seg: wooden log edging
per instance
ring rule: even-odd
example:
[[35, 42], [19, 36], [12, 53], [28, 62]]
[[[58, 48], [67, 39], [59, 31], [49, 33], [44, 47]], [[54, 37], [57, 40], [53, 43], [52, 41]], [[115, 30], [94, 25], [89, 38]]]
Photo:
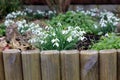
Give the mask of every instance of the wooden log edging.
[[100, 80], [117, 80], [117, 51], [114, 49], [110, 49], [112, 50], [101, 50], [100, 53]]
[[42, 51], [41, 54], [41, 69], [42, 73], [41, 71], [42, 75], [42, 80], [61, 80], [60, 77], [60, 59], [59, 61], [60, 58], [59, 51], [55, 50], [51, 50], [49, 51]]
[[5, 74], [5, 79], [8, 80], [23, 80], [22, 71], [22, 66], [21, 57], [20, 50], [14, 49], [9, 49], [4, 51], [3, 52], [3, 58], [4, 62]]
[[3, 54], [4, 53], [0, 52], [0, 80], [5, 80], [4, 67], [3, 60], [3, 56], [2, 58]]
[[98, 51], [92, 50], [85, 50], [80, 52], [81, 56], [81, 61], [80, 59], [81, 63], [81, 80], [98, 80]]
[[[6, 50], [2, 52], [3, 54], [4, 55], [0, 54], [0, 80], [115, 80], [120, 80], [120, 62], [119, 64], [120, 58], [120, 49], [116, 50], [115, 49], [107, 50], [95, 51], [97, 50], [85, 50], [78, 52], [80, 51], [74, 50], [61, 50], [63, 51], [51, 50], [46, 51], [32, 50], [25, 51], [19, 52], [21, 51], [14, 49], [10, 49], [12, 50]], [[5, 79], [4, 79], [4, 75], [5, 75]], [[1, 58], [2, 56], [3, 58], [3, 59]]]
[[80, 69], [80, 63], [79, 59], [80, 61], [79, 57], [80, 59], [79, 55], [79, 51], [75, 50], [65, 50], [60, 52], [61, 54], [61, 68], [62, 80], [80, 80], [80, 71], [79, 73]]
[[27, 50], [29, 51], [25, 51], [21, 52], [22, 56], [22, 60], [23, 72], [23, 76], [24, 80], [41, 80], [41, 76], [40, 69], [41, 68], [40, 65], [40, 53], [39, 55], [40, 51], [38, 50]]
[[118, 80], [120, 80], [120, 49], [118, 49], [117, 52], [118, 52], [117, 59], [117, 76]]

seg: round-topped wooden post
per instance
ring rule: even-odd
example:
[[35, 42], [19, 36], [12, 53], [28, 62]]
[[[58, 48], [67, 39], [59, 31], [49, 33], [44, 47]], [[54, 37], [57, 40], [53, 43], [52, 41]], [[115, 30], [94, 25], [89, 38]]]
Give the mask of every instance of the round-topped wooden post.
[[117, 72], [118, 80], [120, 80], [120, 49], [117, 50], [118, 53], [117, 62], [118, 60], [117, 65], [118, 63], [117, 70], [118, 68]]
[[62, 80], [80, 80], [80, 69], [79, 56], [79, 51], [75, 50], [64, 50], [60, 52], [61, 54], [61, 66]]
[[38, 50], [28, 50], [26, 51], [22, 51], [22, 58], [23, 72], [24, 80], [41, 80], [40, 66], [40, 51]]
[[92, 50], [84, 50], [80, 52], [80, 56], [81, 70], [81, 80], [98, 80], [98, 51]]
[[20, 50], [14, 49], [10, 49], [3, 51], [3, 58], [4, 62], [5, 74], [5, 79], [8, 80], [23, 80], [22, 71], [22, 65], [21, 60], [21, 56], [20, 52], [21, 54]]
[[0, 50], [0, 80], [5, 80], [4, 76], [5, 78], [4, 73], [5, 75], [4, 70], [3, 58], [3, 54]]
[[60, 77], [60, 62], [59, 51], [55, 50], [49, 50], [47, 51], [42, 51], [41, 54], [41, 66], [42, 76], [42, 80], [61, 80]]
[[102, 50], [98, 53], [100, 53], [100, 80], [117, 80], [117, 51], [114, 49], [110, 49], [112, 50]]

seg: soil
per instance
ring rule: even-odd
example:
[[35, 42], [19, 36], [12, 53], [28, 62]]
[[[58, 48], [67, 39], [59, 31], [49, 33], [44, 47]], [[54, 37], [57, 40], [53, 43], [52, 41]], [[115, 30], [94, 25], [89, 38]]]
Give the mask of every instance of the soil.
[[[85, 37], [86, 37], [83, 41], [79, 41], [77, 44], [77, 46], [76, 46], [78, 50], [88, 50], [90, 45], [91, 45], [99, 40], [101, 36], [93, 34], [86, 34]], [[83, 48], [83, 46], [84, 46], [84, 47]]]

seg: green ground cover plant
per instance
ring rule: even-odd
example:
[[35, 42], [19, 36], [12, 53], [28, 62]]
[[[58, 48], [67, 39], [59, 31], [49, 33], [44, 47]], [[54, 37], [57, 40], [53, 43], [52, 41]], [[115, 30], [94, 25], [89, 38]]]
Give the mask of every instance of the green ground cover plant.
[[111, 49], [119, 49], [120, 47], [120, 36], [119, 36], [114, 33], [108, 33], [110, 34], [106, 34], [106, 35], [101, 37], [101, 38], [98, 42], [93, 44], [94, 45], [91, 45], [90, 49], [98, 50]]
[[5, 29], [5, 25], [4, 24], [0, 24], [0, 37], [3, 36], [5, 36], [5, 31], [6, 33]]

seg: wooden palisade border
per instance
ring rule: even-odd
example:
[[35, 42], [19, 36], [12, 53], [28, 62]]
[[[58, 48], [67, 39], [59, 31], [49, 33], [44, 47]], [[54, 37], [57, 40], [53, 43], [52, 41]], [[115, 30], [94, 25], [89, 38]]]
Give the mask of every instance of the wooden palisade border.
[[101, 50], [100, 53], [100, 80], [117, 80], [117, 51], [114, 49], [110, 50]]
[[3, 53], [4, 64], [5, 72], [5, 79], [8, 80], [23, 80], [22, 72], [22, 68], [21, 55], [19, 50], [15, 49], [10, 49], [3, 51]]
[[80, 55], [81, 53], [81, 61], [80, 59], [81, 63], [81, 80], [98, 80], [98, 51], [90, 50], [84, 50], [86, 51], [81, 51]]
[[0, 52], [0, 80], [5, 80], [4, 75], [4, 68], [3, 59], [2, 55], [3, 56], [2, 52]]
[[39, 50], [27, 50], [29, 51], [24, 51], [20, 54], [22, 54], [22, 60], [23, 72], [24, 80], [41, 80], [40, 66], [40, 57]]
[[50, 50], [52, 51], [42, 51], [41, 54], [41, 66], [42, 76], [42, 80], [61, 80], [60, 77], [60, 64], [59, 57], [60, 59], [59, 52], [60, 51], [52, 50], [54, 51]]
[[[79, 51], [75, 50], [61, 50], [63, 51], [51, 50], [46, 51], [32, 50], [24, 51], [20, 52], [20, 50], [14, 49], [9, 49], [11, 50], [6, 50], [1, 53], [0, 54], [0, 80], [115, 80], [120, 80], [120, 62], [119, 64], [120, 58], [120, 50], [114, 50], [116, 49], [108, 50], [100, 50], [102, 51], [88, 50]], [[4, 79], [4, 75], [5, 75], [5, 79]], [[3, 56], [2, 54], [3, 52]]]
[[62, 80], [80, 80], [80, 71], [79, 73], [80, 69], [79, 55], [79, 51], [75, 50], [63, 50], [65, 51], [61, 51], [61, 68]]

